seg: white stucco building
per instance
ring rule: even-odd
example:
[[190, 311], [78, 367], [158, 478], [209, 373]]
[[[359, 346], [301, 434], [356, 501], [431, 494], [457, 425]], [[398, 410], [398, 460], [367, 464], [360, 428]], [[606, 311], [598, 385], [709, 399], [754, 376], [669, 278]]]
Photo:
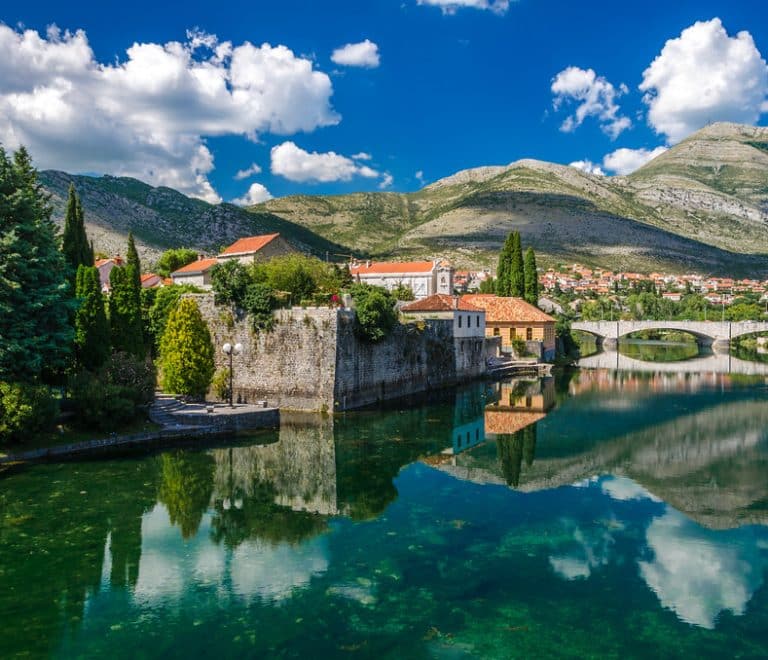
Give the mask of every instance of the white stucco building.
[[354, 281], [383, 287], [390, 291], [400, 286], [408, 287], [413, 291], [416, 301], [437, 294], [452, 295], [454, 270], [449, 263], [439, 260], [432, 261], [400, 262], [366, 262], [354, 263], [349, 267]]
[[453, 330], [454, 338], [460, 339], [467, 338], [484, 338], [486, 330], [485, 310], [469, 303], [457, 296], [441, 294], [435, 294], [426, 298], [412, 302], [401, 307], [401, 312], [407, 317], [426, 320], [433, 319], [453, 320]]

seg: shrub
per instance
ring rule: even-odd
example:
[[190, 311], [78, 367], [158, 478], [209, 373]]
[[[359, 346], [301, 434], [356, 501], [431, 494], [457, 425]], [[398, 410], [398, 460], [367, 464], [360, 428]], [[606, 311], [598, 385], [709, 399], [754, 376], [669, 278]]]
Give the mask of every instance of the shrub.
[[390, 334], [399, 321], [395, 307], [395, 302], [390, 293], [385, 288], [362, 284], [357, 284], [351, 287], [351, 294], [355, 302], [356, 316], [355, 331], [360, 338], [373, 343], [380, 341]]
[[131, 397], [137, 405], [146, 405], [153, 401], [157, 380], [155, 367], [151, 359], [140, 359], [130, 354], [123, 352], [119, 352], [112, 355], [105, 368], [106, 381], [112, 385], [125, 388], [131, 392]]
[[83, 428], [102, 431], [112, 431], [134, 420], [137, 415], [135, 399], [135, 391], [128, 387], [110, 384], [104, 380], [104, 375], [99, 375], [84, 371], [77, 375], [71, 385], [71, 390], [78, 424]]
[[248, 287], [243, 302], [243, 307], [251, 319], [252, 326], [254, 331], [263, 330], [270, 330], [274, 324], [274, 320], [273, 311], [277, 304], [275, 297], [271, 288], [263, 284], [255, 283], [251, 283]]
[[223, 368], [218, 370], [214, 376], [211, 385], [214, 394], [218, 400], [224, 401], [228, 401], [230, 396], [230, 371], [228, 367]]
[[411, 288], [405, 285], [400, 284], [392, 290], [392, 294], [395, 299], [399, 301], [411, 301], [415, 300], [414, 294]]
[[251, 277], [246, 267], [236, 260], [231, 260], [215, 265], [211, 270], [211, 286], [214, 292], [216, 304], [232, 304], [238, 307], [242, 307], [248, 287], [251, 282]]
[[526, 341], [519, 337], [514, 337], [512, 340], [512, 345], [514, 353], [517, 357], [521, 357], [527, 354], [527, 346]]
[[0, 382], [0, 443], [20, 442], [39, 432], [50, 429], [54, 424], [58, 416], [58, 405], [56, 400], [52, 397], [49, 389], [44, 386], [14, 383]]
[[175, 285], [164, 287], [158, 289], [154, 301], [148, 311], [148, 330], [156, 353], [159, 349], [160, 343], [170, 314], [177, 304], [182, 295], [189, 293], [202, 293], [202, 290], [192, 285]]

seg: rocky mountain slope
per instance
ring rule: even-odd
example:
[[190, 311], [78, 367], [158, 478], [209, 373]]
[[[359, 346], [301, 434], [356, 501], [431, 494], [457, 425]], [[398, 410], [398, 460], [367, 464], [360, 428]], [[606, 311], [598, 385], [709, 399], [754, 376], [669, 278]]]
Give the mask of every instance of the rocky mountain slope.
[[588, 174], [571, 167], [527, 159], [504, 166], [482, 167], [459, 172], [413, 193], [360, 193], [333, 196], [303, 195], [278, 198], [245, 210], [229, 204], [214, 206], [167, 188], [156, 188], [129, 178], [72, 176], [58, 171], [41, 172], [41, 180], [51, 194], [57, 218], [62, 219], [69, 181], [74, 181], [83, 199], [89, 231], [100, 251], [114, 254], [124, 250], [126, 233], [132, 229], [147, 256], [171, 246], [188, 246], [211, 252], [243, 235], [279, 231], [298, 246], [320, 255], [352, 252], [382, 258], [447, 256], [460, 266], [494, 264], [501, 244], [510, 230], [520, 230], [524, 244], [536, 247], [541, 265], [576, 261], [615, 268], [648, 271], [658, 269], [719, 274], [768, 275], [768, 128], [719, 123], [704, 128], [627, 177], [606, 177]]
[[768, 184], [768, 128], [715, 123], [688, 138], [628, 177], [606, 177], [587, 174], [571, 167], [527, 159], [506, 166], [484, 167], [460, 172], [411, 194], [373, 193], [336, 196], [294, 196], [271, 200], [250, 209], [257, 213], [267, 212], [302, 225], [348, 246], [383, 256], [449, 256], [460, 264], [493, 263], [500, 244], [510, 230], [520, 230], [525, 244], [532, 244], [547, 262], [580, 260], [587, 263], [643, 270], [660, 268], [721, 273], [768, 273]]
[[323, 256], [326, 251], [339, 253], [342, 247], [313, 233], [312, 231], [266, 212], [249, 213], [231, 204], [212, 205], [200, 200], [190, 198], [170, 188], [155, 188], [132, 178], [75, 176], [57, 171], [44, 171], [40, 173], [40, 181], [51, 196], [55, 219], [62, 224], [66, 206], [69, 184], [74, 182], [83, 203], [88, 235], [93, 241], [97, 251], [112, 255], [125, 253], [127, 232], [133, 231], [137, 241], [137, 247], [143, 259], [151, 264], [163, 250], [172, 247], [189, 247], [212, 253], [244, 236], [267, 233], [279, 232], [298, 248]]

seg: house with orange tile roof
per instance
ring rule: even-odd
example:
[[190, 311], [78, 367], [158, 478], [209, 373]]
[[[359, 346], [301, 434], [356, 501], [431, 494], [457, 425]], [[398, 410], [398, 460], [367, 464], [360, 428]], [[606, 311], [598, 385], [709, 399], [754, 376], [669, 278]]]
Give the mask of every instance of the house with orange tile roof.
[[164, 286], [164, 279], [159, 275], [152, 273], [146, 273], [141, 276], [141, 284], [142, 288], [153, 288], [160, 287]]
[[453, 322], [453, 332], [454, 338], [466, 338], [470, 337], [481, 338], [486, 337], [485, 326], [485, 310], [471, 304], [459, 296], [442, 294], [435, 294], [426, 298], [409, 303], [401, 307], [401, 311], [406, 318], [423, 320], [438, 319], [449, 320]]
[[451, 265], [441, 260], [432, 261], [394, 262], [353, 262], [350, 266], [350, 272], [353, 278], [357, 282], [383, 287], [391, 291], [401, 286], [409, 287], [417, 301], [437, 293], [452, 295], [454, 288], [454, 271]]
[[555, 356], [555, 319], [521, 299], [512, 297], [501, 297], [491, 294], [470, 294], [462, 297], [469, 304], [486, 309], [486, 336], [497, 336], [501, 337], [503, 351], [512, 352], [514, 339], [520, 339], [525, 341], [529, 352], [536, 354], [543, 360], [553, 360]]
[[175, 285], [188, 284], [207, 289], [211, 287], [211, 269], [218, 264], [217, 258], [201, 258], [196, 261], [188, 264], [170, 274]]
[[263, 261], [278, 256], [294, 253], [297, 251], [278, 233], [263, 235], [241, 238], [221, 252], [218, 256], [218, 260], [222, 263], [235, 259], [246, 265], [258, 261]]

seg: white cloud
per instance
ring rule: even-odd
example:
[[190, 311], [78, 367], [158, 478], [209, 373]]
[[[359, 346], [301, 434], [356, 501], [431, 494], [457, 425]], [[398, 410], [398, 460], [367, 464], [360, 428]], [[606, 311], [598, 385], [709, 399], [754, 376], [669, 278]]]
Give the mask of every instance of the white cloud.
[[386, 177], [368, 166], [359, 164], [352, 159], [331, 151], [326, 153], [308, 152], [300, 148], [294, 142], [288, 141], [271, 148], [271, 169], [273, 173], [284, 177], [295, 182], [323, 182], [348, 181], [357, 176], [368, 178]]
[[645, 164], [668, 150], [667, 147], [661, 146], [651, 150], [641, 148], [637, 149], [621, 148], [614, 151], [606, 155], [603, 160], [603, 167], [607, 170], [619, 175], [628, 175], [641, 167]]
[[254, 140], [260, 133], [291, 134], [337, 123], [340, 119], [329, 104], [333, 86], [327, 74], [314, 70], [311, 60], [297, 56], [285, 46], [253, 45], [247, 42], [237, 46], [198, 31], [190, 31], [186, 42], [136, 43], [128, 49], [126, 60], [110, 63], [97, 62], [84, 31], [64, 32], [52, 26], [44, 37], [32, 30], [21, 32], [0, 24], [0, 142], [10, 149], [26, 144], [39, 168], [57, 168], [75, 172], [100, 172], [137, 177], [156, 185], [165, 185], [213, 202], [221, 201], [207, 178], [214, 166], [213, 155], [205, 143], [206, 136], [242, 135]]
[[249, 206], [261, 203], [270, 199], [273, 197], [264, 185], [257, 183], [252, 183], [243, 197], [237, 198], [232, 200], [232, 203], [241, 206]]
[[394, 180], [392, 175], [389, 173], [383, 173], [382, 176], [382, 180], [379, 184], [379, 188], [383, 190], [384, 189], [388, 188], [392, 185]]
[[422, 185], [424, 185], [425, 181], [424, 173], [423, 170], [420, 170], [415, 173], [415, 177], [419, 182]]
[[262, 168], [256, 163], [252, 163], [248, 168], [238, 171], [235, 175], [235, 180], [243, 180], [250, 177], [258, 174], [262, 172]]
[[596, 175], [603, 176], [606, 174], [601, 167], [597, 164], [589, 160], [580, 160], [569, 163], [569, 166], [576, 168], [586, 173]]
[[369, 154], [365, 152], [360, 152], [360, 153], [352, 155], [351, 158], [355, 160], [361, 160], [368, 161], [372, 160], [372, 156]]
[[440, 7], [444, 14], [455, 14], [458, 9], [465, 8], [472, 8], [482, 10], [488, 10], [500, 15], [507, 13], [511, 0], [417, 0], [417, 4], [422, 5], [428, 5]]
[[697, 22], [683, 31], [679, 37], [667, 41], [661, 52], [644, 72], [640, 90], [645, 92], [644, 101], [648, 106], [648, 121], [657, 133], [665, 135], [670, 143], [675, 143], [712, 121], [730, 121], [753, 124], [766, 109], [766, 95], [768, 91], [768, 69], [749, 32], [743, 31], [730, 38], [718, 17], [706, 22]]
[[572, 103], [577, 103], [575, 111], [564, 120], [561, 126], [562, 132], [572, 132], [581, 125], [586, 118], [594, 117], [599, 121], [601, 129], [614, 140], [625, 130], [631, 127], [632, 123], [629, 118], [620, 114], [620, 108], [616, 100], [629, 90], [623, 83], [617, 88], [605, 78], [597, 75], [593, 69], [583, 69], [572, 66], [560, 71], [552, 81], [551, 90], [554, 95], [554, 106], [555, 110]]
[[375, 68], [379, 66], [380, 62], [380, 57], [378, 45], [367, 39], [365, 41], [357, 43], [350, 43], [336, 49], [332, 53], [331, 60], [338, 65], [371, 68]]
[[657, 502], [661, 501], [642, 486], [631, 479], [624, 477], [618, 477], [608, 476], [600, 481], [601, 490], [615, 500], [622, 501], [648, 499]]

